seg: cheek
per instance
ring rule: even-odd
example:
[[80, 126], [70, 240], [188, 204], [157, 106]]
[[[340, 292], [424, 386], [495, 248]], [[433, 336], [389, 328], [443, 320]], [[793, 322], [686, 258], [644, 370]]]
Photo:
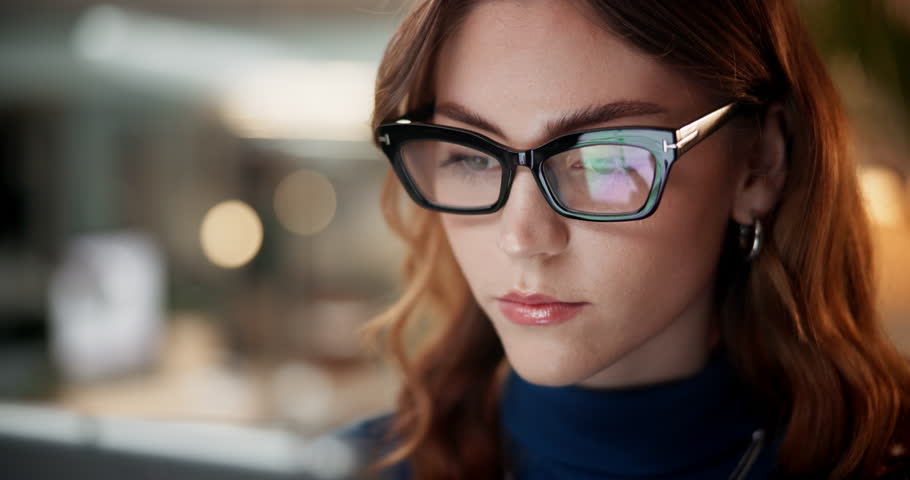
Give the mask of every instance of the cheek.
[[718, 151], [704, 149], [700, 152], [694, 150], [678, 161], [671, 171], [658, 211], [641, 225], [652, 230], [648, 236], [648, 248], [659, 254], [667, 264], [667, 272], [685, 275], [685, 270], [693, 269], [703, 271], [711, 268], [716, 262], [731, 213], [734, 180], [730, 159]]
[[673, 168], [669, 176], [659, 212], [661, 220], [669, 231], [677, 233], [677, 241], [683, 241], [695, 247], [703, 245], [706, 249], [714, 244], [722, 234], [731, 216], [736, 180], [735, 159], [722, 148], [723, 144], [718, 141], [719, 145], [704, 145], [702, 150], [696, 149], [680, 159]]
[[722, 241], [724, 220], [716, 214], [697, 215], [691, 208], [672, 208], [669, 201], [653, 216], [634, 224], [605, 226], [602, 232], [592, 231], [576, 232], [574, 268], [566, 270], [575, 274], [573, 280], [595, 300], [606, 300], [601, 306], [614, 321], [622, 323], [634, 321], [637, 326], [648, 329], [650, 324], [664, 324], [680, 314], [710, 283]]
[[442, 227], [456, 259], [472, 290], [476, 291], [478, 284], [478, 279], [490, 276], [501, 270], [494, 262], [498, 255], [496, 219], [497, 214], [479, 216], [444, 214], [440, 214]]

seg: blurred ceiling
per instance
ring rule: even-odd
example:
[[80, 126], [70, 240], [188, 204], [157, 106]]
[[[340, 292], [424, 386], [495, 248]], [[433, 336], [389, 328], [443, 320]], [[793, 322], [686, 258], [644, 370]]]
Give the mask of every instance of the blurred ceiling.
[[[162, 14], [190, 17], [237, 16], [270, 17], [281, 17], [289, 15], [325, 15], [364, 16], [380, 14], [396, 14], [409, 4], [408, 0], [192, 0], [118, 0], [115, 5], [122, 8], [135, 9]], [[0, 5], [0, 13], [42, 13], [51, 11], [58, 14], [63, 14], [68, 11], [78, 11], [102, 3], [95, 0], [4, 0]]]

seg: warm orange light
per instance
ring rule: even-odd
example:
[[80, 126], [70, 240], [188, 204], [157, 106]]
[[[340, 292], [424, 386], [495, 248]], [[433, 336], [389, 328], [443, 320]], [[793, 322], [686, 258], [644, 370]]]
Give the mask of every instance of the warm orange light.
[[903, 193], [905, 187], [901, 178], [894, 170], [879, 166], [862, 166], [859, 172], [861, 186], [866, 208], [873, 222], [880, 226], [897, 227], [905, 224], [907, 219], [904, 201], [906, 197]]
[[258, 252], [261, 246], [263, 237], [263, 229], [261, 221], [255, 211], [247, 204], [238, 200], [230, 200], [218, 204], [207, 212], [202, 222], [200, 230], [200, 240], [203, 251], [207, 258], [214, 264], [224, 268], [236, 268], [247, 264]]

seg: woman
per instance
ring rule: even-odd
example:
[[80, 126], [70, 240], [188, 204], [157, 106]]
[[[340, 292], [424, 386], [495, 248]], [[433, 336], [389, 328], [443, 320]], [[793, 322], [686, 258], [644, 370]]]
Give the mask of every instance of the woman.
[[[369, 334], [382, 335], [402, 366], [404, 383], [395, 415], [359, 424], [347, 436], [372, 448], [375, 470], [391, 477], [428, 479], [509, 478], [905, 478], [910, 378], [907, 363], [882, 334], [875, 312], [869, 234], [845, 137], [845, 120], [836, 92], [790, 0], [596, 1], [425, 0], [410, 13], [389, 44], [379, 70], [374, 115], [376, 142], [394, 164], [383, 199], [385, 217], [407, 244], [406, 287], [400, 300], [370, 325]], [[400, 211], [403, 189], [418, 206]]]

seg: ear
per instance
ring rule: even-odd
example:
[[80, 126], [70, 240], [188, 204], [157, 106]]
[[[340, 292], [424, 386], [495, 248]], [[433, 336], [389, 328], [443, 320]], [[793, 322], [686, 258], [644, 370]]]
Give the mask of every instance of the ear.
[[788, 124], [784, 108], [780, 103], [774, 103], [767, 107], [763, 117], [759, 119], [759, 128], [752, 148], [744, 154], [744, 161], [738, 170], [732, 213], [734, 221], [740, 224], [751, 225], [758, 218], [764, 217], [774, 208], [778, 201], [786, 178], [788, 162]]

